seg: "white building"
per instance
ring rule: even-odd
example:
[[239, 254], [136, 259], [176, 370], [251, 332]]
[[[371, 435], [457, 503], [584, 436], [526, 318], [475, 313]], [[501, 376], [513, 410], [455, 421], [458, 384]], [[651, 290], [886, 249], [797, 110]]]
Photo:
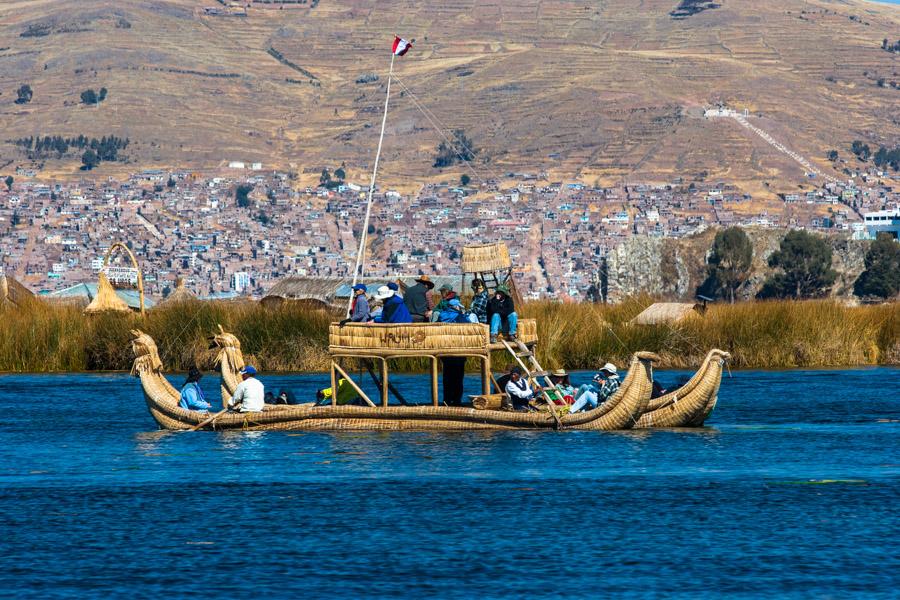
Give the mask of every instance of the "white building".
[[238, 293], [242, 293], [250, 288], [250, 275], [246, 272], [234, 272], [231, 277], [231, 288]]

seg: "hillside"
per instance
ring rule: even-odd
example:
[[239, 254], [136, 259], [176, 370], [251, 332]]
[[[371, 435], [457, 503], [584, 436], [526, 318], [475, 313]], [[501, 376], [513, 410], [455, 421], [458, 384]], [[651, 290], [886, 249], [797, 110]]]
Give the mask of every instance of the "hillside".
[[[846, 158], [854, 138], [876, 145], [900, 141], [900, 91], [889, 84], [900, 81], [900, 55], [882, 50], [881, 40], [900, 38], [900, 7], [850, 0], [760, 0], [756, 1], [632, 0], [426, 0], [421, 2], [330, 0], [285, 6], [252, 3], [245, 16], [209, 15], [228, 10], [217, 0], [7, 0], [0, 7], [0, 120], [4, 134], [0, 154], [2, 168], [27, 164], [22, 150], [5, 141], [34, 135], [91, 136], [115, 135], [130, 140], [125, 163], [103, 163], [100, 176], [153, 166], [213, 168], [235, 159], [291, 168], [311, 178], [323, 167], [346, 163], [351, 177], [361, 180], [374, 155], [392, 34], [417, 38], [414, 50], [396, 64], [398, 77], [385, 144], [383, 182], [411, 182], [443, 175], [431, 166], [439, 135], [414, 103], [419, 102], [447, 127], [464, 129], [479, 149], [479, 174], [546, 170], [555, 176], [592, 181], [696, 179], [726, 179], [757, 193], [764, 181], [803, 180], [803, 169], [730, 119], [704, 120], [702, 107], [721, 101], [759, 116], [755, 122], [828, 174], [836, 174], [824, 156], [834, 147]], [[41, 160], [45, 174], [78, 174], [78, 152]], [[83, 90], [108, 88], [108, 98], [94, 107], [79, 102]], [[28, 104], [15, 104], [17, 88], [29, 84], [34, 96]]]

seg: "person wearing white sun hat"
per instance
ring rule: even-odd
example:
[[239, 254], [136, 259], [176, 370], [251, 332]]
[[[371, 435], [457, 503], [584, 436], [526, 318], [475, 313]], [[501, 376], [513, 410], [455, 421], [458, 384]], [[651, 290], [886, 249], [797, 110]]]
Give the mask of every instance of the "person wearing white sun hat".
[[396, 283], [390, 283], [386, 285], [379, 287], [375, 295], [376, 300], [382, 301], [383, 305], [381, 315], [375, 318], [374, 322], [379, 323], [412, 323], [412, 317], [402, 297], [397, 294], [399, 288]]
[[620, 383], [619, 377], [616, 366], [611, 363], [606, 363], [593, 378], [592, 384], [584, 385], [580, 387], [576, 395], [574, 404], [570, 408], [571, 413], [578, 412], [590, 405], [591, 409], [595, 408], [610, 397], [618, 390]]

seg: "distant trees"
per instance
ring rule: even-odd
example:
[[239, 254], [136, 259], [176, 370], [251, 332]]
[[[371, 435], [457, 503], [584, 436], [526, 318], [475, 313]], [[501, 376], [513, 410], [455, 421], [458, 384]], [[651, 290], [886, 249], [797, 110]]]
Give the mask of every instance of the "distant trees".
[[833, 149], [828, 152], [827, 157], [828, 161], [834, 162], [838, 160], [839, 156], [838, 151]]
[[464, 174], [460, 177], [460, 182], [462, 186], [468, 186], [471, 181], [470, 175]]
[[866, 162], [871, 155], [871, 151], [868, 145], [860, 140], [856, 140], [852, 142], [851, 149], [852, 153], [858, 157], [860, 161]]
[[716, 234], [707, 263], [707, 278], [698, 290], [698, 293], [715, 297], [727, 298], [731, 303], [735, 303], [735, 294], [749, 279], [752, 264], [753, 250], [752, 243], [744, 230], [739, 227], [731, 227]]
[[6, 184], [8, 191], [11, 191], [14, 181], [14, 180], [13, 176], [9, 175], [4, 179], [4, 183]]
[[882, 43], [882, 49], [889, 52], [896, 53], [900, 53], [900, 40], [893, 44], [892, 45], [886, 37]]
[[890, 150], [882, 146], [875, 154], [873, 158], [874, 164], [878, 167], [883, 169], [889, 166], [896, 171], [900, 171], [900, 146], [895, 147], [894, 149]]
[[33, 96], [32, 88], [28, 85], [24, 83], [17, 91], [17, 98], [15, 101], [16, 104], [26, 104], [30, 102]]
[[57, 158], [61, 158], [73, 148], [80, 150], [91, 149], [95, 152], [100, 160], [112, 161], [119, 160], [119, 151], [127, 148], [130, 142], [129, 138], [121, 138], [112, 135], [99, 138], [89, 138], [83, 135], [71, 138], [66, 138], [58, 136], [40, 136], [16, 139], [14, 143], [25, 151], [30, 159], [45, 158], [55, 154]]
[[96, 167], [100, 163], [100, 159], [97, 153], [94, 149], [89, 148], [83, 153], [82, 158], [82, 164], [83, 162], [82, 170], [91, 170]]
[[83, 104], [90, 105], [96, 105], [105, 100], [107, 95], [107, 90], [105, 87], [100, 89], [99, 93], [94, 91], [93, 89], [88, 89], [82, 92], [80, 97]]
[[832, 269], [832, 249], [822, 237], [800, 230], [792, 230], [781, 241], [780, 248], [769, 257], [768, 263], [771, 268], [780, 270], [769, 277], [758, 294], [757, 298], [792, 298], [797, 299], [818, 297], [827, 294], [838, 274]]
[[854, 294], [862, 298], [871, 297], [881, 299], [891, 298], [900, 293], [900, 245], [888, 233], [880, 232], [865, 256], [865, 264], [866, 268], [857, 279], [854, 285]]
[[170, 176], [167, 181], [167, 187], [171, 189], [172, 188], [176, 187], [176, 182], [174, 178]]
[[235, 198], [238, 207], [243, 208], [249, 207], [251, 202], [248, 194], [253, 190], [253, 186], [248, 184], [239, 184], [235, 190]]
[[472, 142], [465, 134], [463, 130], [457, 129], [452, 132], [452, 138], [449, 143], [446, 141], [442, 141], [437, 148], [433, 166], [436, 168], [443, 168], [454, 164], [458, 162], [468, 162], [474, 159], [477, 152]]
[[320, 175], [320, 185], [328, 189], [334, 189], [345, 183], [344, 180], [346, 175], [342, 166], [335, 170], [333, 175], [327, 168], [324, 167]]

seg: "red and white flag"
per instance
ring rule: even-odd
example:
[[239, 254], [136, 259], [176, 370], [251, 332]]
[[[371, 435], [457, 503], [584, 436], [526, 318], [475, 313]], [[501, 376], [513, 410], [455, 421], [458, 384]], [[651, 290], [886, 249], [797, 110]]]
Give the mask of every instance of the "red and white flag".
[[393, 54], [397, 56], [402, 56], [406, 54], [412, 46], [412, 42], [396, 36], [392, 47]]

